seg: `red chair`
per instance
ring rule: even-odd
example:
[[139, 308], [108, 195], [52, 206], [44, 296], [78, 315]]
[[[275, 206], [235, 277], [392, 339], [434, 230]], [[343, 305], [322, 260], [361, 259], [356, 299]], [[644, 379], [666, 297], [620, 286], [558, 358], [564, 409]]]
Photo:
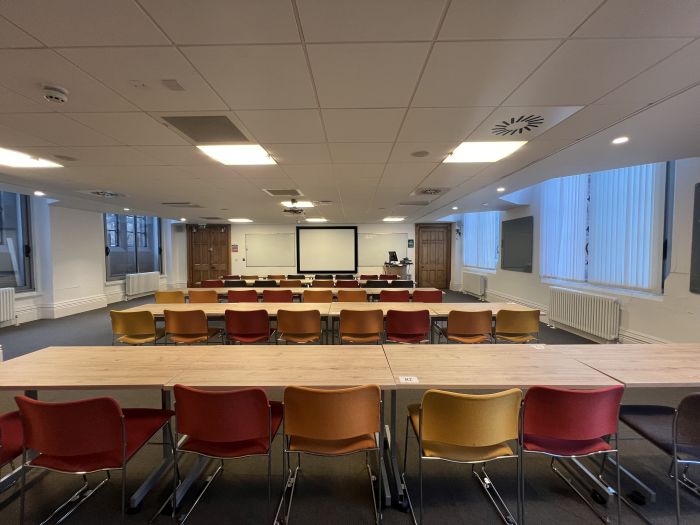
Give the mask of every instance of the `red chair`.
[[[268, 495], [268, 522], [271, 499], [271, 472], [272, 442], [281, 424], [282, 418], [282, 406], [280, 402], [269, 401], [264, 391], [256, 388], [228, 391], [209, 391], [196, 389], [177, 384], [173, 387], [176, 402], [177, 432], [184, 435], [184, 439], [178, 441], [175, 462], [178, 454], [192, 454], [221, 460], [217, 469], [209, 478], [193, 504], [179, 523], [185, 522], [201, 498], [222, 469], [224, 460], [256, 456], [267, 456]], [[175, 491], [160, 509], [175, 500]], [[179, 473], [175, 472], [175, 486], [177, 488]], [[178, 509], [173, 504], [173, 519]]]
[[[620, 494], [620, 477], [618, 443], [618, 416], [624, 387], [621, 385], [590, 390], [578, 390], [540, 386], [534, 386], [528, 390], [523, 401], [521, 421], [520, 444], [521, 453], [541, 454], [551, 458], [551, 469], [574, 490], [601, 520], [610, 521], [608, 517], [600, 513], [593, 503], [588, 501], [555, 464], [556, 460], [570, 459], [599, 454], [615, 454], [616, 473], [617, 477], [616, 494]], [[519, 484], [524, 517], [524, 465], [521, 469]], [[620, 523], [621, 505], [621, 498], [618, 498], [617, 505], [618, 523]], [[614, 438], [615, 448], [610, 445], [610, 438]]]
[[264, 303], [274, 302], [283, 303], [293, 303], [293, 295], [292, 291], [287, 289], [279, 290], [269, 290], [265, 289], [263, 292], [262, 298]]
[[386, 319], [386, 340], [399, 343], [418, 343], [429, 341], [430, 325], [430, 315], [428, 310], [412, 311], [387, 310]]
[[379, 276], [379, 280], [390, 280], [390, 281], [399, 279], [400, 278], [396, 275], [392, 274], [382, 274]]
[[378, 275], [376, 274], [361, 274], [360, 276], [360, 280], [376, 280], [378, 279]]
[[223, 278], [223, 280], [240, 280], [240, 275], [224, 275]]
[[360, 283], [356, 280], [337, 280], [335, 286], [338, 288], [358, 288]]
[[200, 286], [200, 287], [205, 288], [219, 288], [224, 287], [224, 282], [223, 280], [215, 279], [211, 279], [209, 280], [205, 280], [201, 281]]
[[381, 290], [379, 297], [380, 302], [410, 302], [410, 292], [407, 290]]
[[23, 437], [21, 417], [18, 411], [13, 411], [0, 416], [0, 468], [11, 462], [22, 454], [22, 447]]
[[[24, 435], [21, 486], [20, 515], [21, 523], [24, 518], [26, 470], [36, 468], [83, 476], [84, 484], [72, 497], [52, 514], [49, 520], [71, 503], [76, 502], [58, 522], [69, 515], [108, 481], [110, 470], [122, 470], [121, 492], [121, 511], [123, 520], [126, 509], [126, 466], [138, 451], [159, 431], [167, 426], [170, 444], [174, 453], [175, 447], [170, 427], [170, 419], [175, 413], [169, 410], [141, 408], [122, 409], [117, 401], [108, 397], [99, 397], [67, 402], [53, 403], [42, 402], [23, 396], [16, 396], [16, 401], [22, 418]], [[87, 474], [105, 470], [108, 476], [93, 489], [88, 489]]]
[[253, 289], [247, 290], [228, 290], [227, 295], [227, 299], [229, 303], [252, 302], [258, 302], [258, 295], [257, 291]]
[[443, 303], [443, 292], [439, 290], [414, 290], [412, 297], [413, 302], [436, 303]]
[[236, 343], [247, 344], [268, 341], [271, 334], [275, 331], [270, 328], [269, 316], [266, 310], [239, 311], [231, 310], [225, 310], [225, 332], [229, 342]]

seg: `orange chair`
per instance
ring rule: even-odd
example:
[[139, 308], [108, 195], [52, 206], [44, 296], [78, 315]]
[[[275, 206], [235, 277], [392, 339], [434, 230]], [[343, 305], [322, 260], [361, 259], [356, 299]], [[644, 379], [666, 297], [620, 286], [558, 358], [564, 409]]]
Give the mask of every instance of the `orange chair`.
[[[377, 455], [377, 465], [382, 465], [382, 447], [377, 445], [383, 443], [383, 412], [379, 386], [367, 385], [349, 388], [327, 390], [292, 386], [286, 388], [284, 394], [283, 447], [283, 471], [287, 473], [287, 479], [275, 522], [289, 523], [293, 495], [300, 465], [292, 470], [290, 463], [290, 454], [307, 454], [334, 457], [357, 453], [365, 453], [365, 461], [370, 480], [374, 514], [376, 523], [381, 522], [382, 482], [381, 467], [375, 475], [370, 466], [368, 454], [372, 451]], [[373, 479], [377, 479], [378, 497], [375, 498]], [[290, 493], [289, 502], [287, 506], [287, 488]]]
[[208, 279], [210, 280], [205, 280], [201, 281], [200, 286], [202, 288], [219, 288], [224, 286], [224, 281], [219, 279]]
[[450, 342], [469, 344], [488, 343], [493, 341], [492, 336], [492, 313], [489, 309], [482, 311], [450, 311], [448, 315], [447, 327], [441, 330], [441, 334]]
[[302, 287], [302, 281], [297, 279], [281, 279], [279, 283], [279, 287], [286, 288], [298, 288]]
[[264, 303], [276, 302], [281, 303], [293, 303], [293, 294], [291, 290], [271, 290], [265, 289], [263, 291], [262, 298]]
[[256, 302], [258, 302], [258, 294], [256, 290], [252, 289], [246, 290], [229, 290], [227, 293], [227, 299], [229, 303]]
[[189, 303], [193, 304], [200, 303], [218, 303], [218, 295], [216, 290], [189, 290]]
[[116, 342], [132, 345], [139, 345], [149, 343], [156, 344], [158, 339], [162, 338], [165, 334], [163, 328], [156, 328], [154, 316], [151, 312], [145, 311], [128, 312], [124, 311], [116, 311], [112, 310], [110, 313], [113, 334], [112, 345]]
[[414, 290], [412, 297], [413, 302], [436, 303], [443, 303], [443, 292], [439, 290]]
[[317, 288], [315, 287], [322, 288], [330, 288], [334, 287], [334, 281], [332, 280], [320, 280], [316, 279], [312, 281], [312, 287]]
[[356, 290], [338, 290], [337, 295], [337, 302], [367, 302], [367, 294], [366, 290], [360, 289]]
[[333, 303], [333, 290], [304, 290], [303, 295], [303, 302], [318, 303]]
[[381, 290], [379, 297], [380, 302], [410, 302], [410, 292], [407, 290]]
[[378, 344], [382, 342], [382, 335], [384, 328], [384, 317], [382, 309], [361, 311], [355, 310], [341, 310], [339, 317], [339, 327], [340, 343], [352, 343], [361, 344], [374, 343]]
[[537, 341], [539, 332], [539, 324], [540, 310], [500, 310], [496, 315], [494, 334], [496, 341], [502, 341], [514, 343], [532, 343]]
[[155, 304], [178, 304], [185, 303], [185, 295], [183, 291], [177, 290], [172, 290], [168, 291], [155, 291]]
[[220, 330], [216, 328], [209, 328], [206, 314], [201, 310], [190, 310], [180, 311], [164, 309], [165, 327], [165, 339], [166, 345], [168, 341], [181, 344], [207, 343], [211, 337], [220, 336]]
[[322, 334], [320, 312], [317, 310], [293, 311], [280, 309], [277, 313], [277, 335], [276, 342], [282, 341], [296, 343], [320, 343]]

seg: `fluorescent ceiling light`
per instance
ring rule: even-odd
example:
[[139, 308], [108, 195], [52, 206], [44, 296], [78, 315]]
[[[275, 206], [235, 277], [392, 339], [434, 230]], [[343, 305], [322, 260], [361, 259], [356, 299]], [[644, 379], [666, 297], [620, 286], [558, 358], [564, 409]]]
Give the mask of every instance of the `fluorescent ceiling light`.
[[261, 165], [276, 164], [273, 158], [259, 145], [201, 145], [196, 147], [213, 159], [225, 165]]
[[0, 148], [0, 165], [18, 168], [54, 168], [63, 167], [62, 165], [45, 159], [31, 156], [27, 154], [12, 150], [3, 148]]
[[457, 206], [453, 206], [452, 209], [453, 210], [458, 210], [458, 207]]
[[385, 222], [401, 222], [406, 218], [404, 217], [395, 217], [389, 216], [391, 217], [386, 217], [382, 220]]
[[227, 221], [234, 223], [251, 223], [254, 221], [253, 220], [246, 218], [231, 218]]
[[130, 211], [130, 208], [123, 208], [123, 211]]
[[180, 222], [186, 222], [187, 219], [183, 217], [184, 218], [180, 218]]
[[38, 197], [42, 197], [46, 195], [45, 192], [37, 190], [38, 191], [34, 191], [34, 195]]
[[625, 136], [621, 136], [612, 140], [612, 144], [617, 144], [615, 145], [627, 143], [629, 141], [629, 137]]
[[491, 142], [463, 142], [442, 162], [449, 163], [466, 163], [495, 162], [510, 155], [528, 142], [526, 141], [495, 141]]
[[314, 206], [313, 202], [309, 201], [294, 201], [294, 202], [290, 200], [291, 201], [282, 201], [281, 204], [286, 207], [299, 208], [310, 208], [314, 207]]
[[498, 192], [505, 192], [506, 188], [504, 187], [499, 187], [495, 190]]
[[305, 218], [306, 222], [314, 222], [318, 223], [327, 222], [327, 219], [320, 217], [308, 217], [310, 218]]

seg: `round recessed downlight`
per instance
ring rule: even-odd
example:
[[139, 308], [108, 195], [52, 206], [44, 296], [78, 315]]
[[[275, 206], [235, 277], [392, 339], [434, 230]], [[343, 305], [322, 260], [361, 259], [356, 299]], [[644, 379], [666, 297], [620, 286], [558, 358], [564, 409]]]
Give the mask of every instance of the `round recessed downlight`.
[[503, 192], [507, 189], [504, 187], [499, 187], [495, 190], [498, 192]]
[[457, 206], [453, 206], [452, 209], [453, 210], [458, 210], [458, 207]]
[[34, 195], [38, 197], [42, 197], [46, 195], [45, 192], [37, 190], [38, 191], [34, 191]]
[[612, 144], [613, 144], [617, 145], [626, 143], [629, 141], [629, 137], [625, 136], [621, 136], [612, 140]]
[[411, 157], [412, 156], [419, 158], [423, 158], [428, 156], [429, 155], [429, 151], [425, 150], [419, 150], [411, 153]]

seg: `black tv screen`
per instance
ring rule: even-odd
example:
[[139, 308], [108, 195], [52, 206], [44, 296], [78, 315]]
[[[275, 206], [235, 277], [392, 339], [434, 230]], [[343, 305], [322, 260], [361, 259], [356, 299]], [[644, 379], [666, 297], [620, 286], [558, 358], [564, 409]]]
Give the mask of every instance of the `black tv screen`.
[[502, 222], [501, 241], [501, 268], [504, 270], [532, 273], [533, 243], [533, 217], [530, 216]]

